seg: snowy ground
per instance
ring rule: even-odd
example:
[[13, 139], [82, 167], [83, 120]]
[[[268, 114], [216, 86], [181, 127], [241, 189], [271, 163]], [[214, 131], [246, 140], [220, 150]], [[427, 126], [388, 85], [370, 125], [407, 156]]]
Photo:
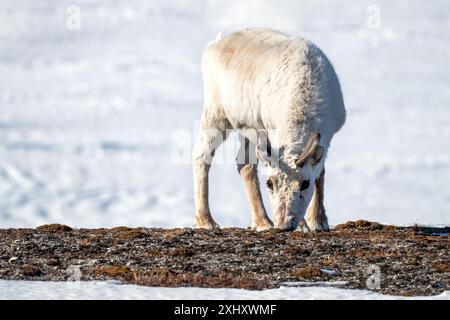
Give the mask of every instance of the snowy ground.
[[[276, 289], [257, 291], [238, 289], [215, 289], [193, 288], [166, 288], [146, 287], [131, 285], [121, 285], [115, 282], [50, 282], [28, 281], [8, 281], [0, 280], [0, 299], [116, 299], [145, 299], [160, 300], [165, 299], [214, 300], [230, 299], [237, 300], [297, 299], [308, 300], [322, 299], [326, 300], [333, 299], [345, 300], [350, 299], [374, 300], [381, 299], [411, 299], [403, 297], [384, 295], [365, 290], [350, 290], [326, 286], [310, 287], [283, 287]], [[445, 300], [450, 299], [450, 293], [446, 292], [437, 296], [427, 297], [413, 297], [412, 299], [422, 299]]]
[[[77, 227], [147, 226], [170, 227], [191, 226], [193, 219], [192, 178], [190, 164], [174, 164], [173, 150], [179, 141], [189, 151], [191, 143], [179, 138], [180, 131], [192, 132], [200, 115], [202, 102], [199, 64], [202, 48], [221, 30], [227, 32], [250, 26], [270, 27], [311, 39], [322, 48], [334, 64], [341, 81], [348, 112], [348, 122], [333, 143], [327, 164], [326, 203], [331, 225], [355, 219], [375, 220], [384, 223], [408, 225], [416, 223], [430, 225], [449, 224], [450, 128], [450, 63], [450, 3], [444, 0], [426, 1], [298, 1], [176, 0], [128, 1], [75, 0], [67, 1], [0, 0], [0, 192], [0, 227], [34, 227], [45, 223], [58, 222]], [[235, 144], [232, 138], [219, 155], [223, 163], [212, 168], [211, 204], [214, 217], [223, 226], [249, 227], [251, 217], [234, 163]], [[81, 10], [81, 30], [67, 28], [67, 7], [74, 4]], [[380, 10], [380, 29], [367, 28], [368, 9]], [[231, 190], [221, 194], [218, 189]]]

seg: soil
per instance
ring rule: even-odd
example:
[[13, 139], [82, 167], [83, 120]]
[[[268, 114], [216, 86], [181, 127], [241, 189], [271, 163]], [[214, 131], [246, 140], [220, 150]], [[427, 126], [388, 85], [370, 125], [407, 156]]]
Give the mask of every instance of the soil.
[[[381, 293], [406, 296], [417, 295], [435, 295], [450, 289], [449, 227], [442, 228], [410, 227], [399, 227], [364, 221], [352, 221], [337, 226], [332, 232], [311, 233], [270, 231], [260, 232], [235, 228], [213, 230], [138, 228], [119, 227], [111, 229], [74, 229], [68, 226], [54, 224], [41, 226], [35, 229], [0, 229], [0, 279], [62, 281], [70, 279], [93, 280], [115, 279], [127, 283], [149, 286], [177, 287], [181, 286], [241, 288], [258, 290], [278, 287], [285, 282], [306, 282], [341, 281], [341, 287], [364, 289], [368, 288]], [[371, 277], [370, 270], [379, 270], [381, 282], [378, 287]]]

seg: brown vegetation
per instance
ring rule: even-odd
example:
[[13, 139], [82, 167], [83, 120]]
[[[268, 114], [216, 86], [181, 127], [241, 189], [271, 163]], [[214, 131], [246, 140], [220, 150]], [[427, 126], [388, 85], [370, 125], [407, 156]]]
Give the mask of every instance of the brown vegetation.
[[126, 283], [150, 286], [168, 286], [224, 287], [252, 289], [276, 288], [285, 282], [348, 281], [344, 287], [366, 289], [367, 269], [372, 264], [381, 268], [381, 288], [379, 292], [399, 295], [433, 295], [449, 289], [450, 264], [448, 228], [425, 228], [417, 226], [408, 228], [389, 226], [361, 220], [338, 225], [332, 232], [311, 233], [270, 231], [260, 232], [235, 228], [227, 228], [219, 230], [195, 230], [188, 228], [168, 229], [119, 227], [111, 229], [73, 229], [67, 226], [54, 224], [42, 226], [35, 229], [12, 229], [0, 230], [0, 279], [59, 280], [67, 280], [69, 266], [80, 266], [83, 280], [97, 280], [116, 279]]

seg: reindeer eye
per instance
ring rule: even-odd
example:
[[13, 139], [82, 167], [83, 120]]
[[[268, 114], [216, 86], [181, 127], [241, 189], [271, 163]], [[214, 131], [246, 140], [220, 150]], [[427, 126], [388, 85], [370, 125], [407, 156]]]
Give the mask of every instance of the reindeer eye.
[[304, 180], [301, 184], [300, 191], [303, 191], [309, 188], [310, 183], [309, 180]]
[[268, 179], [266, 183], [267, 187], [271, 190], [273, 190], [273, 183], [271, 179]]

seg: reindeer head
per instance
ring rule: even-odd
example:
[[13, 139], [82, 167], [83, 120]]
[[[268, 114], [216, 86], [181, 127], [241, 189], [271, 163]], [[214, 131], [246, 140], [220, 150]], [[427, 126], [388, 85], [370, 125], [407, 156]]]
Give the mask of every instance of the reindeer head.
[[275, 157], [268, 152], [269, 148], [263, 143], [258, 145], [258, 157], [262, 162], [269, 169], [267, 182], [275, 227], [284, 230], [292, 230], [296, 229], [299, 223], [304, 217], [305, 213], [314, 191], [314, 185], [323, 167], [324, 147], [319, 145], [320, 139], [320, 133], [314, 132], [310, 136], [302, 151], [294, 155], [291, 150], [287, 152], [288, 148], [281, 148], [278, 155]]

